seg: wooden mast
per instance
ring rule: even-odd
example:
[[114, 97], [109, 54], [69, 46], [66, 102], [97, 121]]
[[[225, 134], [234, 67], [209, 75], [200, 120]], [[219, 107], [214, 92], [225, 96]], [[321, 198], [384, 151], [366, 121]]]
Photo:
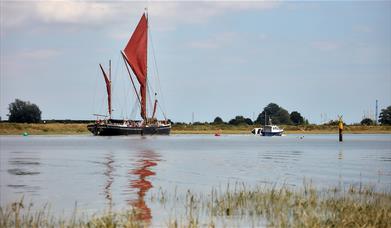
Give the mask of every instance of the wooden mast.
[[110, 91], [110, 95], [109, 100], [110, 98], [109, 104], [110, 102], [109, 113], [109, 119], [112, 119], [112, 106], [111, 108], [112, 100], [112, 84], [111, 69], [111, 60], [109, 60], [109, 81]]
[[[146, 53], [146, 64], [145, 81], [145, 90], [149, 91], [148, 90], [148, 38], [147, 38]], [[145, 98], [145, 104], [144, 119], [144, 123], [145, 125], [148, 121], [147, 113], [147, 103], [148, 99], [147, 98], [148, 92], [146, 92], [145, 95], [144, 100]], [[149, 24], [148, 9], [149, 8], [145, 7], [145, 14], [147, 26], [146, 25], [146, 30], [147, 36], [148, 37], [149, 28]]]

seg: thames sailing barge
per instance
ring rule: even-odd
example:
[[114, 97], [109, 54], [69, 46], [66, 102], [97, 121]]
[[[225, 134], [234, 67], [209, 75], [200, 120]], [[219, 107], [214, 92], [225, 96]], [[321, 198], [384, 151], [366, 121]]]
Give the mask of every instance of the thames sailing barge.
[[[112, 111], [111, 104], [111, 98], [112, 94], [111, 89], [111, 62], [110, 67], [109, 74], [106, 73], [101, 64], [100, 66], [106, 85], [108, 100], [108, 111], [109, 117], [102, 120], [98, 120], [93, 124], [87, 126], [88, 130], [95, 135], [103, 136], [126, 135], [166, 135], [170, 134], [171, 126], [167, 119], [163, 120], [157, 120], [155, 116], [158, 102], [155, 98], [152, 117], [148, 117], [146, 108], [147, 96], [147, 54], [148, 32], [148, 19], [146, 13], [144, 13], [141, 18], [136, 28], [124, 50], [121, 53], [123, 59], [133, 86], [141, 111], [141, 120], [117, 120], [111, 118]], [[137, 86], [132, 77], [129, 67], [129, 65], [137, 79], [139, 87], [139, 93], [136, 88]]]

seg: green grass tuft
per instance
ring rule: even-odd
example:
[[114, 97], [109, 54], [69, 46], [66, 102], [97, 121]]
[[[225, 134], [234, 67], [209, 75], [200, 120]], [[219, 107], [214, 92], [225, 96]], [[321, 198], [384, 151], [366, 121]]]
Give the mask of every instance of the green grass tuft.
[[[232, 190], [228, 184], [226, 191], [214, 189], [208, 194], [195, 194], [188, 190], [184, 197], [177, 196], [176, 190], [173, 196], [162, 190], [151, 197], [151, 201], [160, 204], [164, 210], [170, 210], [168, 204], [174, 204], [177, 213], [162, 225], [169, 227], [208, 227], [257, 226], [280, 227], [391, 227], [391, 194], [387, 192], [375, 192], [372, 187], [350, 187], [346, 190], [335, 188], [320, 191], [310, 185], [306, 185], [301, 189], [295, 189], [284, 186], [280, 187], [261, 186], [250, 188], [242, 184], [236, 184]], [[26, 207], [22, 199], [18, 202], [13, 203], [5, 208], [0, 208], [0, 227], [146, 227], [150, 225], [150, 221], [141, 221], [137, 209], [133, 209], [116, 212], [111, 211], [83, 218], [76, 209], [74, 214], [69, 218], [65, 219], [52, 217], [48, 206], [32, 211], [32, 204]]]

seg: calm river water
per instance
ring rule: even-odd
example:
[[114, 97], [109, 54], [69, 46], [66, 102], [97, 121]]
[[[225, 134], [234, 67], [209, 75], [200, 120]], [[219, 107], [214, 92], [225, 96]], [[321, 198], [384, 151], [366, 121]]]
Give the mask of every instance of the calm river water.
[[301, 186], [305, 180], [318, 187], [347, 187], [351, 185], [373, 185], [378, 190], [391, 192], [391, 134], [382, 135], [345, 135], [343, 144], [337, 141], [337, 135], [289, 135], [285, 137], [262, 137], [250, 135], [224, 135], [220, 137], [209, 135], [180, 135], [145, 137], [48, 136], [0, 136], [0, 203], [2, 207], [24, 196], [24, 200], [38, 204], [50, 203], [55, 213], [66, 213], [73, 210], [77, 201], [77, 207], [89, 212], [104, 211], [109, 204], [118, 209], [123, 209], [129, 205], [139, 207], [145, 210], [146, 216], [155, 218], [159, 216], [159, 211], [154, 210], [155, 206], [148, 200], [150, 195], [162, 190], [169, 192], [186, 192], [189, 188], [194, 192], [206, 193], [215, 188], [238, 182], [251, 186], [267, 183]]

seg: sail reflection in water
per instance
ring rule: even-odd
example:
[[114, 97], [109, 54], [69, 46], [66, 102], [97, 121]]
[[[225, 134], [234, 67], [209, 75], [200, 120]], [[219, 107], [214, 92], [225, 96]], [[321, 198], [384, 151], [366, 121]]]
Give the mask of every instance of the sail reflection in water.
[[157, 174], [150, 169], [155, 166], [156, 166], [158, 161], [160, 161], [160, 156], [152, 150], [145, 150], [140, 153], [139, 156], [140, 157], [137, 161], [134, 168], [129, 171], [129, 174], [135, 175], [137, 179], [130, 179], [130, 188], [137, 191], [137, 199], [133, 199], [128, 201], [130, 205], [136, 209], [136, 215], [137, 219], [147, 222], [151, 222], [150, 221], [152, 217], [151, 210], [147, 205], [144, 198], [149, 189], [153, 187], [151, 181], [147, 178]]

